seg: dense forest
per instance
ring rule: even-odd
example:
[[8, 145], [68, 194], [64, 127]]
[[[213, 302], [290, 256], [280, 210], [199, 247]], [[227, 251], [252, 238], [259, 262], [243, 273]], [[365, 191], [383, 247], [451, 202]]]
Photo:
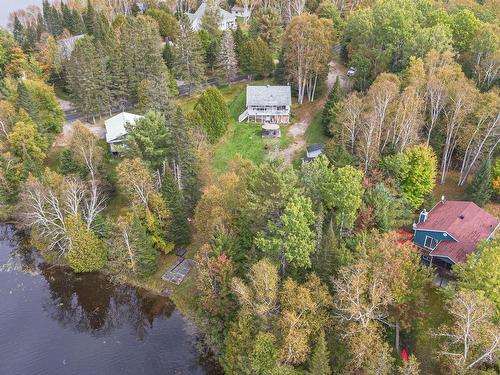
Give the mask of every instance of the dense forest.
[[[200, 6], [194, 1], [71, 0], [51, 3], [45, 0], [42, 9], [32, 7], [12, 13], [9, 30], [0, 29], [0, 217], [13, 220], [30, 234], [31, 241], [49, 262], [67, 265], [76, 272], [102, 271], [118, 282], [125, 281], [156, 289], [175, 249], [185, 246], [197, 265], [174, 295], [197, 325], [201, 338], [200, 350], [211, 353], [225, 374], [283, 375], [288, 374], [493, 374], [498, 372], [500, 301], [500, 238], [480, 244], [476, 255], [452, 269], [456, 279], [443, 289], [434, 286], [435, 271], [422, 263], [417, 248], [407, 237], [420, 210], [437, 204], [443, 185], [464, 191], [461, 197], [498, 214], [500, 191], [500, 3], [496, 0], [351, 0], [240, 0], [209, 1], [199, 30], [194, 30], [187, 14]], [[301, 165], [298, 154], [292, 164], [269, 153], [258, 163], [237, 154], [223, 171], [214, 167], [215, 149], [234, 130], [233, 108], [222, 92], [231, 89], [238, 75], [252, 81], [293, 86], [294, 110], [321, 107], [315, 118], [325, 146], [323, 156]], [[103, 119], [127, 109], [145, 115], [127, 130], [128, 134], [117, 158], [93, 129]], [[251, 13], [233, 29], [220, 30], [220, 7], [228, 11], [235, 5]], [[355, 68], [346, 87], [338, 76], [330, 91], [327, 82], [333, 63]], [[66, 120], [61, 103], [70, 101], [80, 117], [76, 122]]]

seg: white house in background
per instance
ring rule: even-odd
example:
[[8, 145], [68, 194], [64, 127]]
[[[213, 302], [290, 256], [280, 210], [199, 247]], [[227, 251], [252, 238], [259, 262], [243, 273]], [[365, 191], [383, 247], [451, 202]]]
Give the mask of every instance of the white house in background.
[[251, 10], [247, 8], [246, 11], [244, 7], [237, 6], [233, 6], [231, 9], [231, 13], [235, 16], [244, 18], [246, 21], [251, 15]]
[[106, 142], [110, 145], [110, 149], [113, 154], [119, 152], [115, 146], [123, 146], [123, 143], [127, 134], [127, 131], [125, 127], [126, 124], [135, 125], [136, 121], [145, 117], [143, 116], [125, 112], [121, 112], [105, 121], [106, 137]]
[[246, 93], [246, 109], [239, 117], [239, 122], [247, 121], [272, 123], [279, 124], [288, 124], [290, 119], [290, 111], [292, 102], [291, 97], [291, 86], [268, 86], [247, 86]]
[[[222, 31], [229, 29], [235, 29], [237, 25], [236, 20], [236, 16], [229, 12], [221, 8], [217, 5], [218, 10], [220, 18], [219, 23], [219, 27]], [[198, 31], [201, 29], [202, 19], [205, 14], [207, 7], [207, 3], [204, 1], [194, 13], [186, 13], [191, 22], [194, 31]]]

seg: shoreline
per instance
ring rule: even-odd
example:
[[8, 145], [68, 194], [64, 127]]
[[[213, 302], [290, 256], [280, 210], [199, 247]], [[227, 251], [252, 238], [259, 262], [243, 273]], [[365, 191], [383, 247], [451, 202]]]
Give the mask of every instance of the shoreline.
[[[151, 278], [155, 278], [158, 272], [144, 280], [140, 280], [133, 278], [121, 276], [119, 277], [113, 275], [106, 269], [102, 269], [94, 272], [104, 276], [112, 283], [127, 285], [131, 287], [141, 289], [155, 296], [170, 299], [177, 309], [185, 319], [196, 325], [193, 318], [195, 312], [184, 303], [182, 303], [183, 298], [179, 296], [181, 285], [169, 285], [160, 279], [163, 284], [162, 287], [158, 287], [149, 282]], [[20, 227], [22, 223], [12, 218], [0, 218], [0, 224], [9, 225], [13, 226], [15, 229], [39, 255], [43, 261], [51, 266], [63, 268], [74, 272], [68, 264], [64, 262], [57, 262], [58, 256], [54, 256], [48, 257], [44, 255], [44, 251], [38, 248], [29, 242], [30, 234], [24, 229]], [[186, 279], [193, 277], [192, 270]]]

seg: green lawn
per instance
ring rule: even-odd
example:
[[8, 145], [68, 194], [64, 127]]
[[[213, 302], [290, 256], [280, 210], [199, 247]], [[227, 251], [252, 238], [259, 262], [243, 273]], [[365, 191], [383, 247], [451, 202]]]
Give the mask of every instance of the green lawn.
[[321, 124], [321, 112], [317, 113], [311, 121], [311, 123], [306, 131], [305, 136], [307, 145], [318, 143], [325, 143], [328, 141], [328, 137], [324, 133], [323, 128]]
[[[261, 137], [261, 128], [260, 124], [248, 123], [237, 123], [238, 116], [245, 110], [245, 89], [247, 82], [225, 87], [219, 89], [229, 104], [230, 113], [232, 119], [229, 125], [226, 133], [222, 140], [215, 146], [213, 164], [215, 170], [217, 174], [221, 174], [225, 172], [230, 162], [238, 153], [244, 158], [250, 160], [256, 164], [260, 163], [264, 160], [267, 153], [276, 147], [283, 148], [287, 147], [291, 142], [286, 133], [286, 127], [282, 127], [281, 136], [280, 140], [266, 140]], [[262, 85], [270, 83], [265, 80], [252, 82], [253, 85]]]

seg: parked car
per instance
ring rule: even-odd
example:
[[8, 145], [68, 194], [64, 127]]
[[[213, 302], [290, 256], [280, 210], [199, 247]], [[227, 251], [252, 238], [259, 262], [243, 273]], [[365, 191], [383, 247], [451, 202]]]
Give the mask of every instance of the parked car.
[[354, 76], [357, 72], [357, 69], [354, 67], [350, 67], [347, 72], [347, 76], [350, 77]]

